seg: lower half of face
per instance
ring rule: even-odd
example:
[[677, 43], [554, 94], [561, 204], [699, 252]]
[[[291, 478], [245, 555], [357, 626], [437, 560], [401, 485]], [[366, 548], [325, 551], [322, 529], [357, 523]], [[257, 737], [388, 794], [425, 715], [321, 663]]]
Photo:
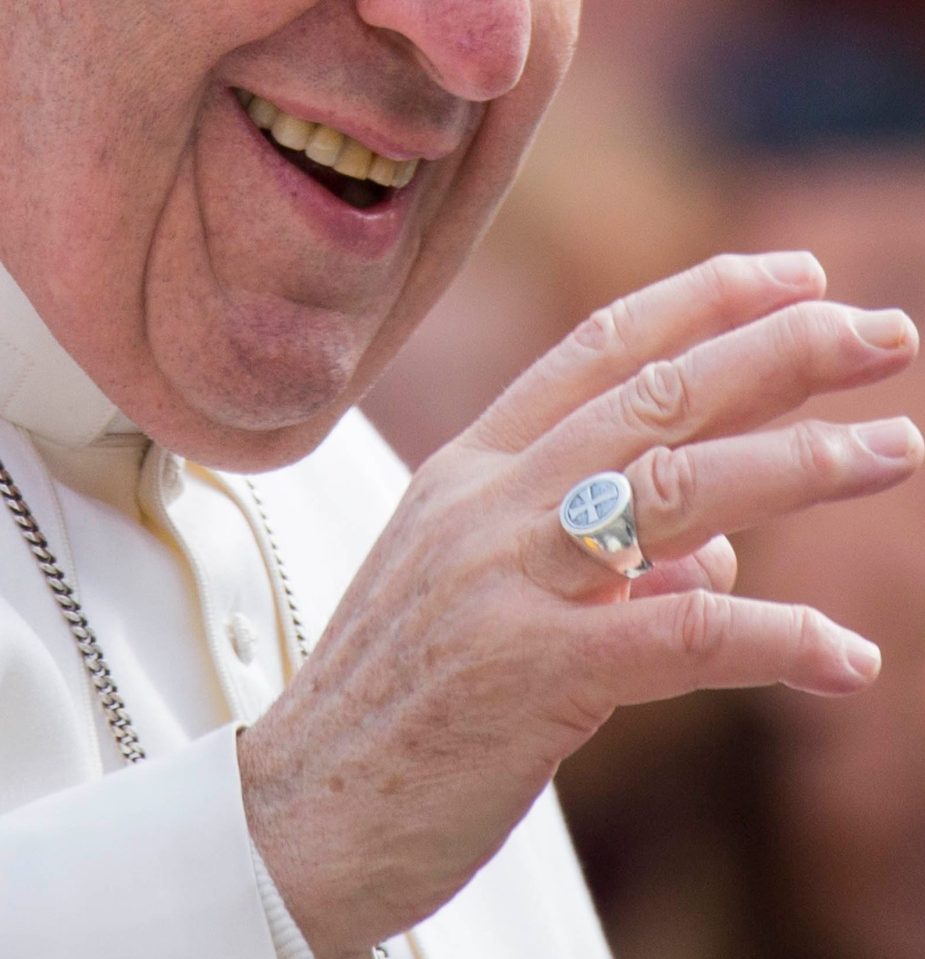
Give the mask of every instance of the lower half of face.
[[[111, 150], [112, 160], [95, 171], [69, 170], [45, 194], [40, 221], [46, 225], [36, 249], [20, 244], [0, 253], [62, 343], [127, 415], [163, 444], [196, 459], [231, 468], [261, 468], [304, 455], [370, 383], [438, 293], [437, 283], [420, 280], [432, 231], [440, 232], [442, 208], [457, 174], [451, 163], [420, 165], [412, 182], [401, 189], [381, 186], [303, 163], [251, 120], [233, 88], [220, 83], [203, 96], [191, 136], [168, 162], [137, 177], [134, 160]], [[362, 206], [339, 195], [345, 189], [364, 190]], [[446, 255], [459, 260], [463, 237], [455, 236]]]
[[[0, 108], [0, 199], [9, 213], [0, 232], [0, 254], [58, 338], [124, 412], [164, 445], [212, 465], [250, 469], [271, 467], [305, 454], [369, 385], [456, 271], [502, 196], [571, 52], [575, 18], [564, 13], [571, 0], [541, 0], [533, 24], [534, 46], [522, 78], [510, 92], [485, 105], [457, 97], [422, 67], [406, 39], [360, 21], [353, 0], [285, 0], [277, 29], [262, 35], [264, 19], [249, 1], [177, 3], [174, 23], [139, 3], [139, 15], [112, 26], [111, 0], [93, 0], [69, 23], [7, 22], [9, 76], [42, 70], [26, 92]], [[391, 17], [389, 2], [382, 0], [376, 16]], [[54, 130], [53, 147], [40, 131]]]
[[427, 188], [441, 190], [438, 171], [420, 170], [420, 177], [399, 191], [306, 161], [304, 151], [282, 146], [270, 130], [259, 129], [236, 94], [219, 87], [204, 106], [193, 149], [181, 161], [178, 175], [156, 224], [145, 269], [144, 308], [146, 343], [153, 365], [190, 407], [222, 426], [262, 433], [297, 426], [319, 412], [353, 397], [355, 373], [385, 324], [396, 320], [429, 220]]

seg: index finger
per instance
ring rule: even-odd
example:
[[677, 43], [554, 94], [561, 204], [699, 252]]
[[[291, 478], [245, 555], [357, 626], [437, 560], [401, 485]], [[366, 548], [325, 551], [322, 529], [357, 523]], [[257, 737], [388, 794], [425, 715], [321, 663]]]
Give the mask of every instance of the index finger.
[[515, 452], [526, 447], [577, 408], [627, 379], [652, 360], [674, 357], [694, 344], [799, 301], [823, 296], [826, 276], [817, 260], [808, 252], [778, 252], [756, 256], [722, 255], [625, 298], [593, 314], [521, 376], [464, 435], [467, 440], [496, 451]]

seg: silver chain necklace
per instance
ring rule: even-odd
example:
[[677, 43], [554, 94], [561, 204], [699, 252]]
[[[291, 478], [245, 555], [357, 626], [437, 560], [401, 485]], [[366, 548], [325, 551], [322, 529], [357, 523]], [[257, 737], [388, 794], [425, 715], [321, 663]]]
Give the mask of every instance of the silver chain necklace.
[[[36, 561], [74, 639], [118, 750], [127, 763], [134, 764], [147, 757], [105, 658], [103, 652], [75, 594], [22, 494], [0, 459], [0, 495], [3, 499]], [[284, 593], [289, 617], [302, 661], [308, 658], [310, 648], [282, 558], [262, 500], [252, 480], [247, 479], [246, 483], [255, 503]], [[387, 949], [381, 944], [373, 947], [370, 959], [388, 959]]]
[[145, 753], [94, 633], [74, 593], [20, 491], [0, 460], [0, 492], [43, 575], [74, 639], [117, 747], [126, 762], [135, 763], [145, 758]]

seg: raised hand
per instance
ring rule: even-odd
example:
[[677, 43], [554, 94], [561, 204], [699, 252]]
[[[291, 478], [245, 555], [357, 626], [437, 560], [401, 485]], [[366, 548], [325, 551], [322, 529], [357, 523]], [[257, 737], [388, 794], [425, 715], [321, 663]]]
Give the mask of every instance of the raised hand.
[[[812, 610], [728, 597], [736, 564], [724, 535], [814, 503], [874, 492], [906, 478], [923, 459], [923, 440], [908, 420], [846, 425], [806, 422], [755, 432], [814, 393], [872, 382], [905, 368], [918, 350], [916, 329], [901, 311], [870, 312], [822, 301], [824, 274], [808, 254], [774, 254], [762, 257], [721, 257], [597, 312], [532, 368], [471, 428], [424, 464], [386, 531], [340, 605], [316, 653], [270, 713], [240, 738], [242, 777], [250, 827], [275, 879], [319, 959], [360, 955], [370, 944], [423, 918], [452, 896], [500, 845], [566, 756], [585, 742], [616, 707], [704, 688], [782, 683], [817, 693], [842, 694], [865, 687], [880, 669], [877, 647]], [[583, 552], [561, 529], [557, 512], [564, 493], [585, 476], [603, 470], [622, 471], [633, 487], [640, 545], [656, 568], [633, 584]]]

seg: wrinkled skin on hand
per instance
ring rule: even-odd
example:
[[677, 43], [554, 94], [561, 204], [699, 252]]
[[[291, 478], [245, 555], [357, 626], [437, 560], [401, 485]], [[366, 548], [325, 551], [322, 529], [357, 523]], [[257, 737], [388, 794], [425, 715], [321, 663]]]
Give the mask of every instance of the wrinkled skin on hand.
[[[906, 367], [918, 349], [915, 328], [900, 311], [867, 312], [823, 301], [824, 274], [808, 254], [780, 254], [763, 257], [721, 257], [598, 312], [521, 378], [475, 425], [421, 467], [392, 521], [342, 602], [314, 656], [269, 714], [239, 738], [249, 826], [282, 893], [319, 959], [362, 955], [372, 942], [415, 924], [449, 899], [500, 846], [557, 769], [621, 705], [673, 696], [698, 688], [784, 684], [821, 694], [842, 694], [864, 688], [880, 669], [877, 648], [813, 610], [729, 597], [736, 561], [723, 535], [812, 503], [873, 492], [906, 478], [922, 460], [922, 438], [907, 420], [846, 426], [804, 421], [778, 430], [765, 426], [812, 394], [878, 380]], [[584, 476], [602, 469], [623, 470], [633, 483], [641, 545], [657, 570], [632, 584], [581, 552], [558, 527], [557, 508], [562, 494]]]

